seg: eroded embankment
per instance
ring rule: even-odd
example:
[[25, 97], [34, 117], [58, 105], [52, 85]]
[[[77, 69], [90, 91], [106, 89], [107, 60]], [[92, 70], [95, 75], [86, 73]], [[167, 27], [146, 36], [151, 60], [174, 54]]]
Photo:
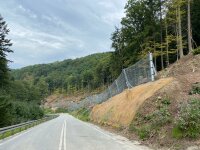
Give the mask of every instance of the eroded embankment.
[[166, 79], [161, 79], [154, 82], [150, 82], [145, 84], [140, 85], [128, 90], [126, 90], [120, 94], [115, 96], [111, 98], [107, 101], [99, 105], [96, 105], [93, 109], [90, 115], [91, 120], [98, 123], [111, 125], [112, 126], [123, 126], [125, 127], [129, 126], [135, 115], [140, 106], [149, 98], [154, 95], [154, 93], [160, 89], [173, 81], [173, 78], [164, 78]]

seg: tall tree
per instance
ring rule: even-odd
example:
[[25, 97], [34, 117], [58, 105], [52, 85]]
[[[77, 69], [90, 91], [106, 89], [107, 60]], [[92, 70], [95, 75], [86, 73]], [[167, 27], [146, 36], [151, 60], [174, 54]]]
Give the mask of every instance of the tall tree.
[[182, 58], [184, 56], [183, 51], [183, 43], [182, 28], [182, 14], [181, 7], [183, 3], [183, 0], [176, 0], [176, 3], [175, 1], [177, 8], [177, 24], [178, 38], [178, 45], [180, 58]]
[[7, 60], [6, 55], [7, 57], [7, 53], [9, 53], [13, 52], [10, 48], [10, 46], [12, 46], [11, 40], [6, 38], [8, 37], [7, 36], [9, 32], [9, 28], [8, 30], [7, 25], [2, 16], [0, 14], [0, 85], [2, 89], [8, 80], [8, 68], [7, 64], [9, 60]]

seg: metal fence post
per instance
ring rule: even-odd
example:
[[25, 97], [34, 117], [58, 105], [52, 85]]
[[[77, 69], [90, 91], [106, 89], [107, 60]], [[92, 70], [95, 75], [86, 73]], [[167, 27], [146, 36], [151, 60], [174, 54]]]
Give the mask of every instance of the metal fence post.
[[149, 59], [150, 69], [151, 81], [155, 81], [155, 72], [154, 74], [155, 70], [154, 72], [155, 67], [154, 69], [153, 58], [152, 53], [149, 53]]
[[115, 80], [115, 85], [116, 83], [118, 94], [120, 92], [117, 80]]
[[129, 82], [125, 69], [123, 69], [124, 77], [125, 75], [126, 84], [128, 88], [128, 89], [132, 88], [131, 84]]

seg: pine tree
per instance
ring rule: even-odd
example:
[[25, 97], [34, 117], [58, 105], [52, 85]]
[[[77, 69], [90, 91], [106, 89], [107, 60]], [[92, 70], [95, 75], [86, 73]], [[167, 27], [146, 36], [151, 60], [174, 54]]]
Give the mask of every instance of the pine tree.
[[9, 61], [8, 59], [7, 61], [6, 55], [7, 57], [7, 53], [9, 53], [13, 52], [10, 48], [10, 46], [12, 46], [11, 40], [7, 39], [7, 37], [6, 37], [8, 34], [10, 30], [7, 27], [7, 25], [2, 16], [0, 14], [0, 85], [2, 89], [8, 80], [8, 68], [7, 64]]

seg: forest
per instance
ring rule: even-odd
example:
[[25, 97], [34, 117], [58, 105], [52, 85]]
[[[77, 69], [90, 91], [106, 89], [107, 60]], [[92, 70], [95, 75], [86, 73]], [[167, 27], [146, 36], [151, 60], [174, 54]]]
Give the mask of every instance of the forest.
[[118, 75], [122, 68], [128, 67], [138, 61], [141, 57], [146, 56], [148, 52], [152, 52], [154, 55], [154, 63], [158, 70], [164, 69], [165, 67], [188, 54], [193, 52], [194, 50], [199, 51], [200, 41], [200, 28], [199, 30], [200, 21], [198, 16], [200, 15], [200, 5], [199, 0], [138, 0], [140, 1], [132, 0], [128, 0], [128, 1], [125, 7], [125, 12], [126, 16], [121, 20], [121, 27], [116, 27], [116, 28], [111, 37], [112, 41], [112, 46], [115, 51], [111, 59], [111, 67], [113, 70], [112, 74], [115, 78]]
[[199, 0], [128, 0], [125, 9], [125, 17], [122, 18], [120, 27], [116, 27], [114, 32], [111, 34], [112, 46], [113, 51], [109, 52], [94, 54], [85, 57], [74, 59], [75, 60], [69, 59], [63, 61], [46, 64], [42, 64], [30, 66], [24, 68], [12, 70], [8, 69], [8, 64], [11, 60], [7, 60], [7, 54], [12, 52], [12, 42], [7, 37], [9, 30], [4, 19], [0, 17], [0, 83], [1, 83], [0, 90], [0, 126], [4, 126], [38, 118], [43, 117], [43, 111], [40, 106], [43, 102], [44, 98], [54, 93], [70, 94], [75, 95], [79, 92], [92, 92], [95, 90], [100, 91], [105, 88], [117, 78], [123, 68], [129, 67], [152, 51], [154, 58], [154, 63], [158, 71], [161, 70], [190, 53], [200, 54], [200, 22], [199, 18], [200, 14], [200, 5]]

